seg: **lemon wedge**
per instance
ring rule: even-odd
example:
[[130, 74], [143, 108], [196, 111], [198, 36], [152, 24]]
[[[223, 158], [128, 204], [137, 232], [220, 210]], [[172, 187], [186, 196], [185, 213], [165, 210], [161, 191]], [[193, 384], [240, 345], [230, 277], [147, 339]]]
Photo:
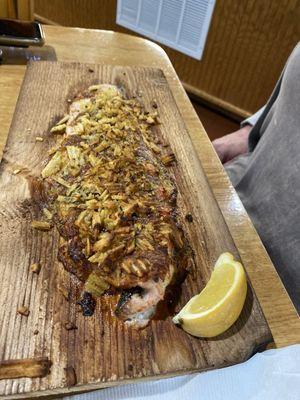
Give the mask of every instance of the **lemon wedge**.
[[231, 253], [223, 253], [219, 258], [216, 263], [210, 279], [205, 288], [197, 295], [191, 298], [178, 314], [173, 319], [173, 323], [181, 325], [184, 330], [192, 335], [199, 337], [214, 337], [226, 331], [238, 318], [242, 310], [245, 301], [247, 290], [247, 284], [246, 275], [242, 265], [236, 261]]

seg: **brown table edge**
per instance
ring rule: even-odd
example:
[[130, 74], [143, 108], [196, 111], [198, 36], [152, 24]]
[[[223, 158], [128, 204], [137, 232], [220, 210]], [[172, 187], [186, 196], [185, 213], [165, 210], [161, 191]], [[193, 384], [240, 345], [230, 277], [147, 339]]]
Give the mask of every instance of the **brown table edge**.
[[[42, 390], [4, 396], [5, 400], [13, 400], [33, 398], [39, 398], [47, 400], [60, 398], [64, 398], [66, 396], [77, 395], [102, 389], [106, 389], [118, 386], [140, 383], [149, 382], [182, 376], [197, 374], [203, 372], [213, 371], [216, 368], [212, 367], [204, 370], [198, 369], [186, 369], [180, 370], [170, 373], [156, 374], [146, 377], [128, 378], [118, 381], [95, 382], [77, 385], [69, 387], [64, 387], [53, 389]], [[255, 353], [263, 351], [267, 347], [269, 342], [265, 342], [257, 347], [253, 347], [252, 349], [243, 360], [238, 363], [227, 364], [218, 368], [219, 369], [225, 368], [240, 364], [250, 359]]]

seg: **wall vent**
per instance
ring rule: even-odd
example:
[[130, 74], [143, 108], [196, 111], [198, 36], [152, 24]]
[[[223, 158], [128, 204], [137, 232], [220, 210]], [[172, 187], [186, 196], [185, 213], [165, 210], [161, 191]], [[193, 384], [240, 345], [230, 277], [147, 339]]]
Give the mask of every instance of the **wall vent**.
[[118, 0], [117, 9], [117, 24], [136, 32], [199, 60], [201, 59], [215, 3], [215, 0]]

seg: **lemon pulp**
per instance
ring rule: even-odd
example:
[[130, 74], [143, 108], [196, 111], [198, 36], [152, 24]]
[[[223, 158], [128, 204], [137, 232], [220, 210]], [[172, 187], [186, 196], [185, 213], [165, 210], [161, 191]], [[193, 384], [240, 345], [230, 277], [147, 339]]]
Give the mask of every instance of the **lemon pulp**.
[[206, 286], [201, 293], [193, 297], [173, 319], [174, 323], [180, 324], [185, 331], [195, 336], [204, 337], [211, 337], [219, 335], [225, 331], [236, 321], [240, 314], [245, 301], [247, 290], [247, 285], [246, 276], [243, 267], [239, 262], [235, 261], [233, 255], [229, 253], [223, 253], [216, 263], [210, 279]]

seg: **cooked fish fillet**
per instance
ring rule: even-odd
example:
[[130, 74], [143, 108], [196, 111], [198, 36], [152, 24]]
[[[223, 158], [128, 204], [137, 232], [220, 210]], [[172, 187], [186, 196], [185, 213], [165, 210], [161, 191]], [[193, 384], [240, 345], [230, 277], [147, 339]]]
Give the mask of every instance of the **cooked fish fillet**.
[[69, 112], [51, 131], [57, 135], [57, 143], [50, 151], [50, 158], [42, 173], [42, 178], [34, 187], [35, 197], [43, 209], [46, 217], [55, 223], [64, 241], [59, 251], [59, 259], [67, 269], [85, 283], [85, 290], [99, 297], [108, 290], [120, 293], [120, 300], [116, 308], [116, 316], [136, 327], [144, 327], [155, 313], [158, 303], [164, 299], [167, 287], [175, 282], [186, 267], [191, 254], [187, 241], [179, 225], [176, 206], [177, 191], [169, 167], [176, 159], [168, 146], [162, 143], [153, 126], [158, 123], [157, 112], [151, 114], [145, 111], [136, 99], [126, 99], [114, 85], [97, 85], [90, 88], [89, 92], [80, 96], [70, 105]]

